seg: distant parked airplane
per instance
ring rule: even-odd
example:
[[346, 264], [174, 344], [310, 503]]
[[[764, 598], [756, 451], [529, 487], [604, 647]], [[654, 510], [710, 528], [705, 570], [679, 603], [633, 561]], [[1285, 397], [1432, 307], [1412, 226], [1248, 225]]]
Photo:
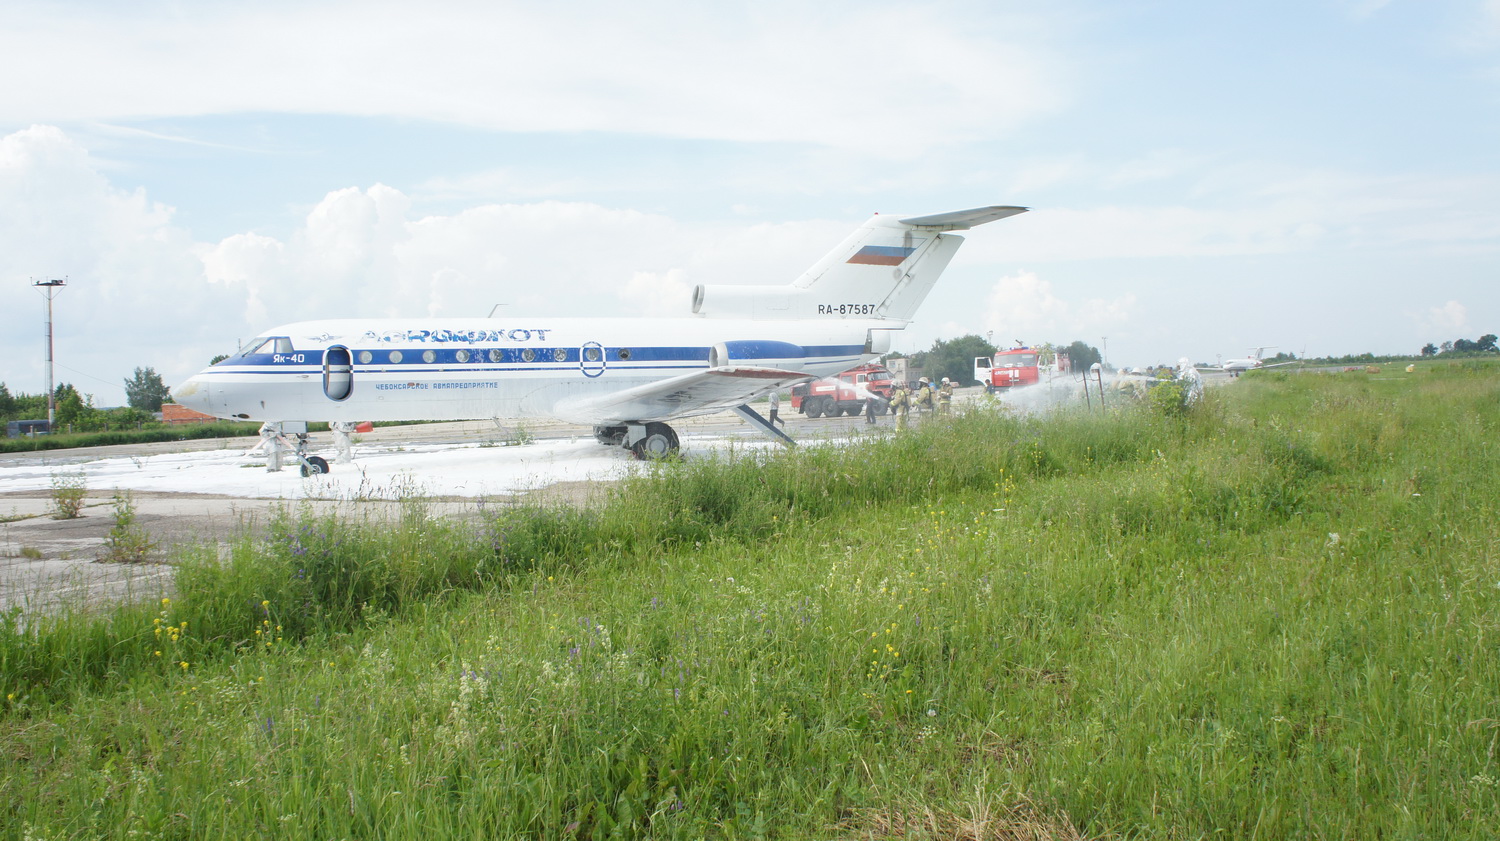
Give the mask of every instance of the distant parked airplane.
[[665, 421], [731, 409], [768, 435], [791, 441], [746, 404], [755, 397], [800, 381], [835, 374], [889, 352], [891, 333], [904, 329], [962, 242], [953, 232], [1026, 212], [1024, 207], [994, 206], [923, 216], [876, 215], [789, 285], [697, 285], [692, 298], [693, 318], [550, 318], [546, 317], [349, 319], [298, 322], [267, 331], [234, 356], [201, 371], [172, 391], [176, 402], [218, 417], [270, 422], [454, 420], [512, 417], [550, 417], [593, 427], [600, 442], [623, 445], [642, 458], [666, 455], [678, 447], [678, 436]]
[[1201, 370], [1221, 370], [1235, 377], [1248, 370], [1278, 367], [1294, 364], [1296, 360], [1266, 365], [1262, 358], [1264, 350], [1271, 349], [1277, 346], [1263, 346], [1250, 349], [1248, 357], [1225, 360], [1219, 367], [1207, 366], [1201, 366]]

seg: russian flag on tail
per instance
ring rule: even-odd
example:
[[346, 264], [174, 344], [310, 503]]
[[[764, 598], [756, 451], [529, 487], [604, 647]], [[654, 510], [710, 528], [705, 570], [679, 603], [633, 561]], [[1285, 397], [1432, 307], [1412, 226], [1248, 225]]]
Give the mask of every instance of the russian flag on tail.
[[888, 266], [898, 266], [917, 249], [915, 247], [867, 245], [861, 248], [845, 262], [853, 264]]

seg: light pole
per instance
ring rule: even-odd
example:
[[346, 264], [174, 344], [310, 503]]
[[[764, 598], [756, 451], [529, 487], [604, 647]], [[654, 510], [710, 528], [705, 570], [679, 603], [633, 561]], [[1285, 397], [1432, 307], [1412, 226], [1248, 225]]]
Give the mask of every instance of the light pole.
[[1107, 336], [1101, 336], [1102, 342], [1101, 360], [1104, 366], [1107, 366]]
[[32, 285], [42, 290], [46, 300], [46, 326], [45, 330], [46, 348], [46, 387], [48, 414], [48, 431], [50, 435], [55, 418], [55, 398], [53, 378], [53, 331], [52, 300], [57, 291], [68, 283], [66, 278], [60, 279], [33, 280]]

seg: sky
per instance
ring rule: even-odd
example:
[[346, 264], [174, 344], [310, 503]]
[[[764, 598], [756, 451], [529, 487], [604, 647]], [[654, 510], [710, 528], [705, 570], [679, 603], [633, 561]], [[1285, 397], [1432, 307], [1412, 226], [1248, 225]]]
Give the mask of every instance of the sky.
[[44, 299], [32, 281], [66, 277], [54, 303], [56, 376], [105, 406], [124, 404], [123, 380], [150, 366], [172, 385], [274, 325], [313, 317], [518, 315], [687, 315], [695, 283], [789, 283], [873, 212], [919, 215], [996, 204], [1024, 205], [1032, 212], [976, 228], [895, 347], [908, 352], [973, 332], [1000, 344], [1085, 341], [1121, 367], [1238, 357], [1256, 345], [1304, 355], [1416, 353], [1423, 345], [1500, 330], [1500, 0], [1273, 0], [1252, 4], [1105, 0], [759, 3], [285, 0], [116, 3], [9, 0], [0, 6], [0, 325], [0, 379], [15, 393], [45, 389]]

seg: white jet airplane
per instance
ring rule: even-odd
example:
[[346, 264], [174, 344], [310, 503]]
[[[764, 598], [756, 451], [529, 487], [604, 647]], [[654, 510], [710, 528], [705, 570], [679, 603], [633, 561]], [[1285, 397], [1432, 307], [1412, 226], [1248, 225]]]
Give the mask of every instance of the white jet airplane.
[[1221, 370], [1235, 377], [1249, 370], [1278, 367], [1294, 364], [1294, 361], [1284, 362], [1266, 365], [1262, 358], [1264, 351], [1276, 346], [1264, 346], [1249, 349], [1248, 357], [1224, 360], [1218, 368], [1209, 367], [1204, 370]]
[[173, 390], [175, 402], [217, 417], [299, 426], [310, 420], [347, 421], [464, 420], [546, 416], [593, 427], [600, 442], [625, 446], [640, 458], [665, 456], [679, 446], [668, 420], [731, 409], [767, 434], [791, 442], [746, 404], [750, 400], [793, 383], [838, 373], [889, 352], [891, 333], [905, 328], [964, 238], [950, 233], [1027, 211], [1023, 207], [993, 206], [917, 217], [876, 215], [789, 285], [698, 285], [693, 292], [692, 318], [552, 318], [548, 317], [348, 319], [297, 322], [268, 330], [235, 355], [200, 372]]

